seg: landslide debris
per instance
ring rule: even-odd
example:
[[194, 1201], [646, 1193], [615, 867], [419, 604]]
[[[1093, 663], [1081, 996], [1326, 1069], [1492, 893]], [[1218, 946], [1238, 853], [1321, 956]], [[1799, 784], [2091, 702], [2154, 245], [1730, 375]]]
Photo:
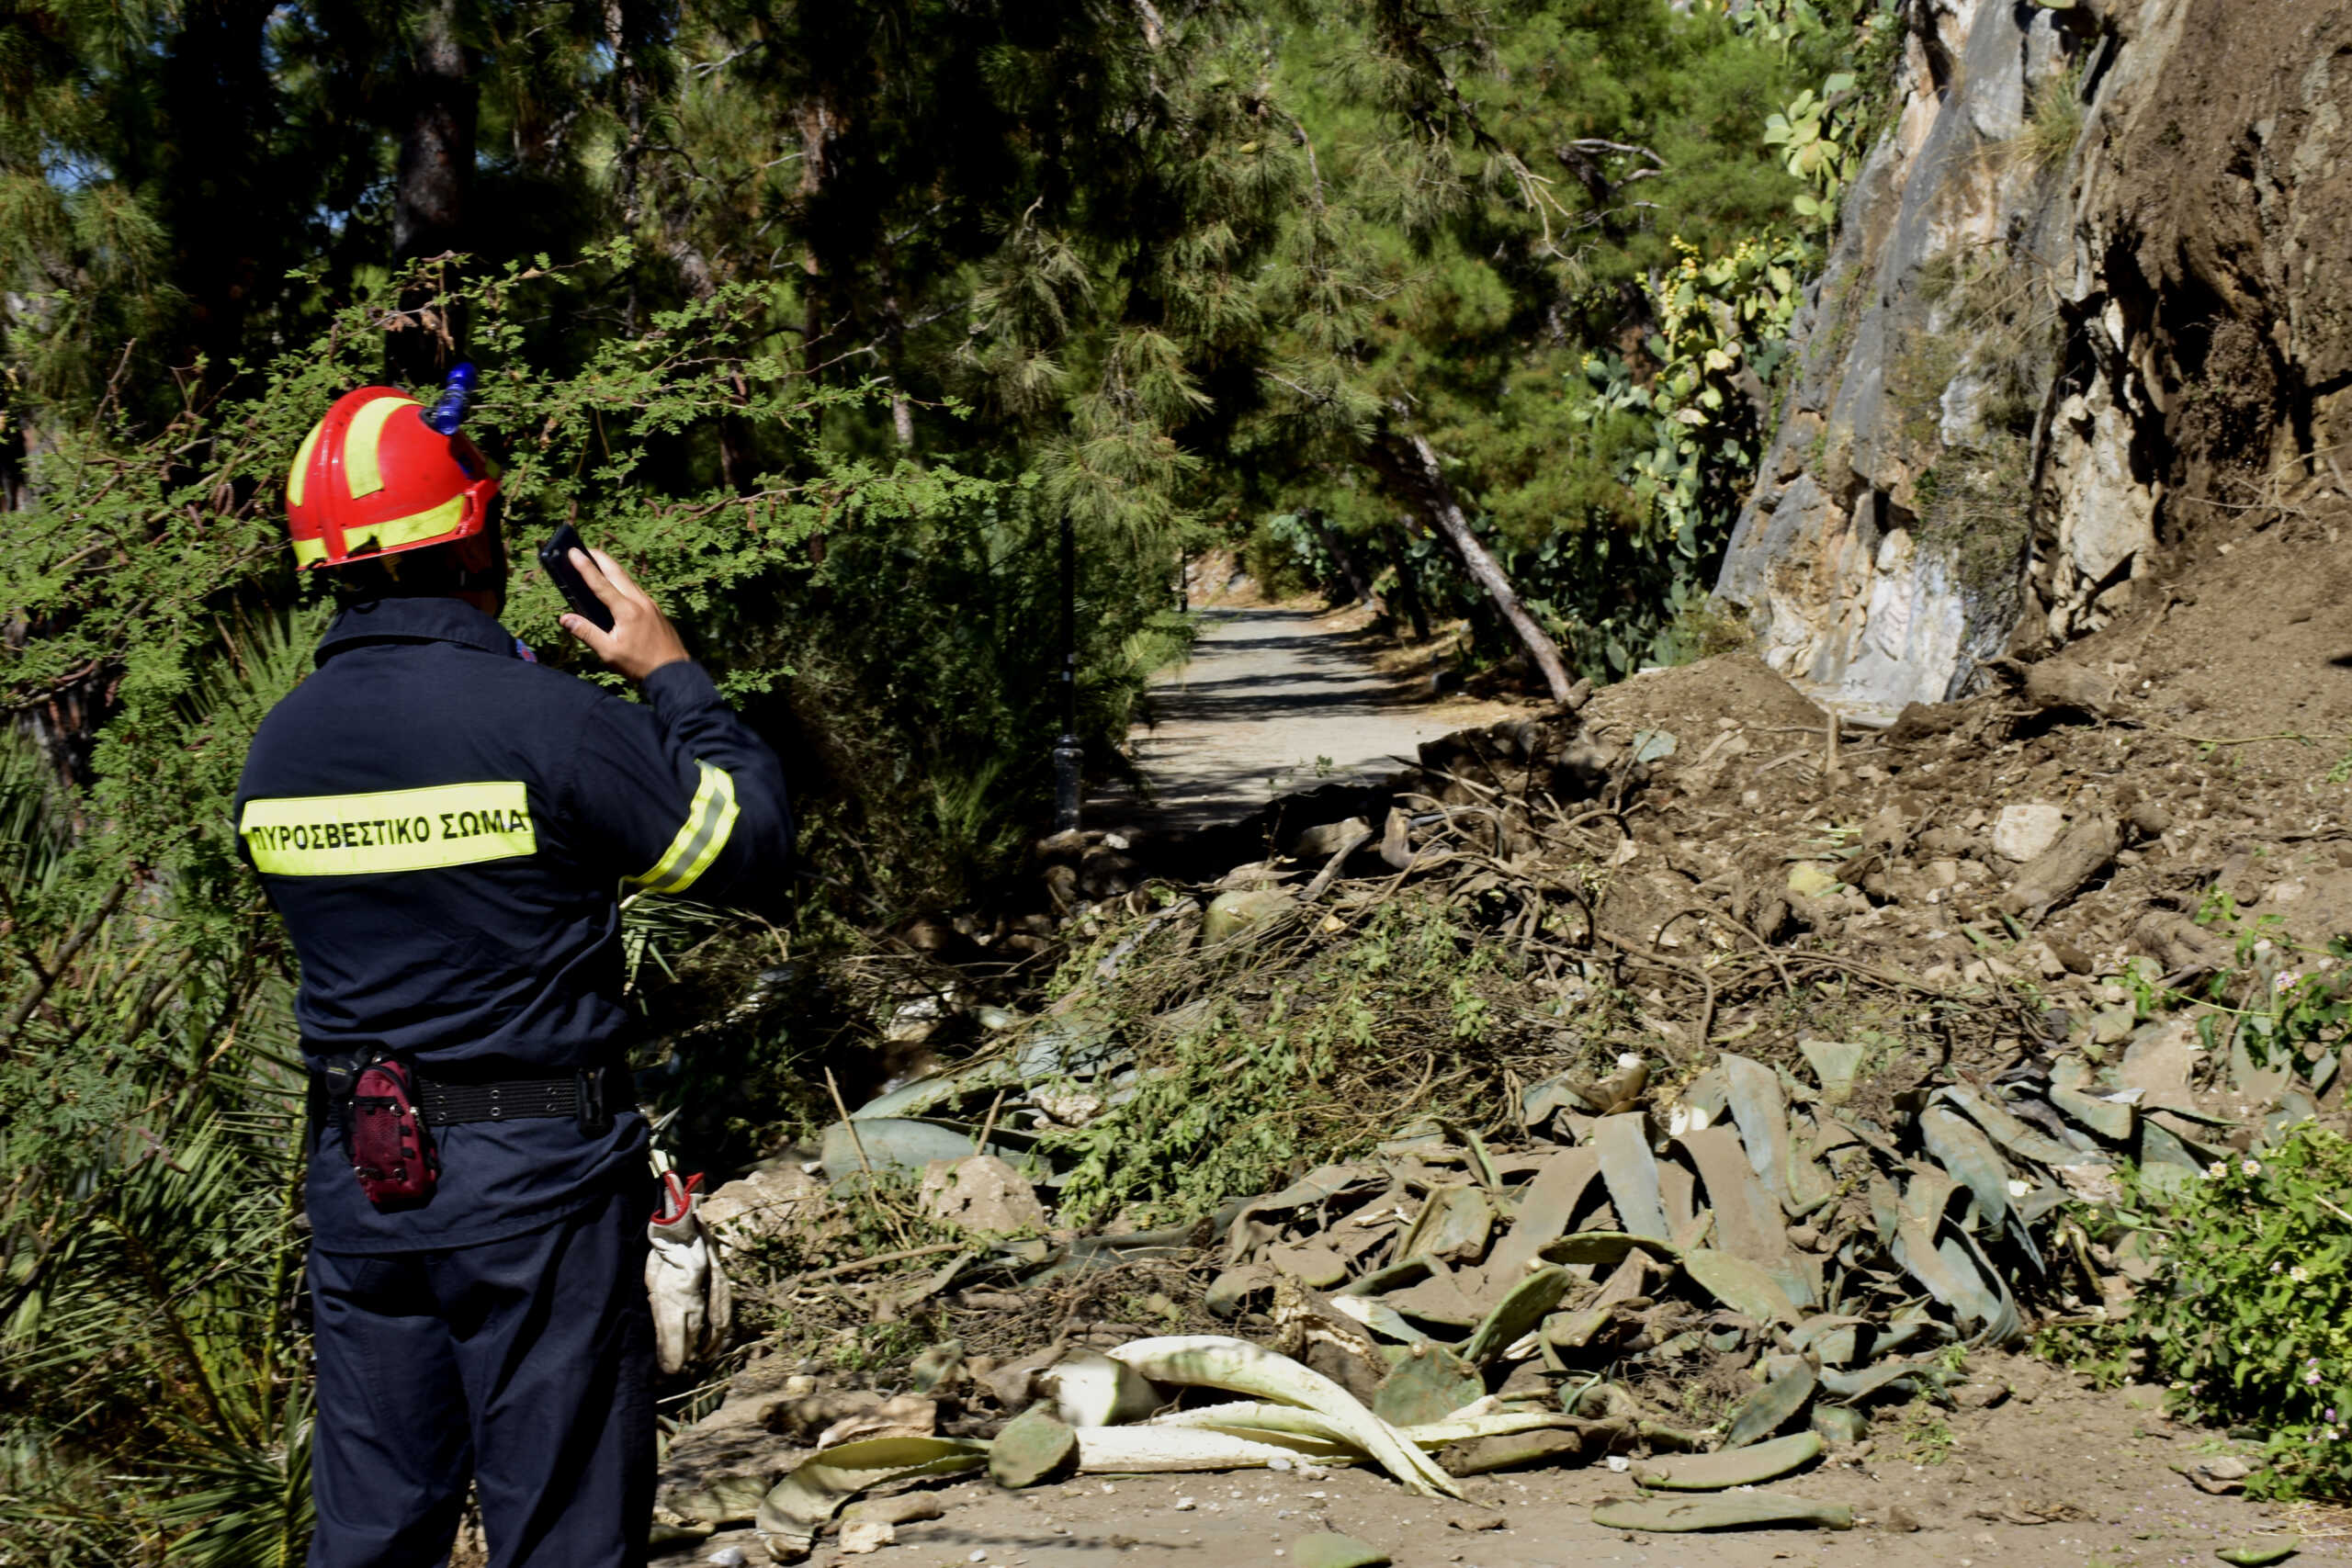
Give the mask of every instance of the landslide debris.
[[[1376, 1464], [1414, 1487], [1500, 1468], [1625, 1464], [1628, 1477], [1744, 1485], [1870, 1436], [1872, 1417], [1923, 1399], [1981, 1408], [2005, 1392], [1971, 1379], [1969, 1348], [2017, 1340], [2032, 1324], [2099, 1322], [2151, 1277], [2150, 1256], [2101, 1224], [2131, 1172], [2158, 1190], [2345, 1109], [2335, 1047], [2252, 1027], [2287, 991], [2341, 992], [2344, 972], [2315, 946], [2339, 896], [2333, 832], [2289, 781], [2223, 773], [2210, 744], [2015, 689], [1859, 735], [1830, 723], [1751, 660], [1733, 659], [1630, 681], [1584, 705], [1446, 738], [1375, 799], [1358, 790], [1283, 801], [1203, 865], [1198, 843], [1119, 845], [1134, 886], [1068, 909], [1057, 977], [1026, 1009], [976, 1032], [978, 1046], [844, 1115], [809, 1154], [722, 1189], [712, 1202], [749, 1314], [770, 1327], [713, 1414], [673, 1442], [662, 1502], [672, 1540], [703, 1540], [796, 1483], [826, 1497], [875, 1441], [935, 1440], [961, 1466], [1024, 1410], [1071, 1432], [1079, 1470]], [[1851, 1500], [1732, 1495], [1738, 1506], [1620, 1501], [1603, 1521], [1648, 1529], [1834, 1523]], [[809, 1270], [808, 1237], [854, 1234], [909, 1242]], [[1053, 1443], [1003, 1474], [1070, 1464]], [[1102, 1383], [1103, 1351], [1142, 1382]]]

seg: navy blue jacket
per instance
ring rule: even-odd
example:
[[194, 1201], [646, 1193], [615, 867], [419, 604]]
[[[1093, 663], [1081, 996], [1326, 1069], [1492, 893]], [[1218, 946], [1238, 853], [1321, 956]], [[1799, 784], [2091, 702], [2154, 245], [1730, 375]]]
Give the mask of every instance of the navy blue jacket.
[[[429, 1075], [524, 1077], [620, 1062], [627, 1046], [618, 899], [632, 889], [759, 909], [782, 896], [791, 828], [779, 760], [724, 704], [700, 666], [680, 661], [652, 672], [639, 704], [518, 656], [516, 642], [495, 619], [451, 597], [357, 604], [340, 615], [316, 652], [319, 668], [266, 717], [249, 753], [235, 803], [241, 842], [288, 927], [301, 965], [297, 1013], [310, 1064], [359, 1051], [396, 1051]], [[646, 1156], [646, 1124], [631, 1113], [597, 1137], [560, 1118], [438, 1127], [443, 1172], [431, 1201], [418, 1210], [379, 1213], [364, 1198], [332, 1117], [311, 1163], [307, 1201], [315, 1244], [331, 1252], [381, 1252], [465, 1246], [514, 1235], [599, 1199]]]

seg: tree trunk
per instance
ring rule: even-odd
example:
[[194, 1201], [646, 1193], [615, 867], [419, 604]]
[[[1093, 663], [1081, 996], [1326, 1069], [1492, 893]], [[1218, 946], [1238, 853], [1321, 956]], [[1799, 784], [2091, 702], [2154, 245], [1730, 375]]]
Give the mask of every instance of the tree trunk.
[[802, 144], [798, 190], [801, 209], [799, 218], [804, 235], [801, 259], [803, 297], [802, 346], [804, 369], [813, 375], [826, 362], [824, 313], [825, 271], [813, 237], [822, 225], [819, 209], [824, 197], [831, 149], [839, 130], [837, 118], [829, 100], [821, 94], [799, 105], [796, 117]]
[[1328, 523], [1319, 511], [1309, 509], [1306, 517], [1315, 530], [1325, 551], [1332, 560], [1354, 604], [1369, 603], [1381, 612], [1385, 610], [1346, 542]]
[[[406, 112], [397, 164], [393, 224], [395, 262], [407, 262], [464, 249], [466, 220], [478, 118], [477, 92], [458, 32], [457, 0], [426, 0], [416, 14]], [[460, 322], [426, 316], [390, 336], [388, 355], [399, 376], [416, 387], [430, 385], [464, 350]], [[401, 301], [405, 311], [423, 311], [435, 291], [411, 289]]]
[[1573, 684], [1556, 644], [1527, 611], [1500, 566], [1476, 538], [1442, 473], [1438, 455], [1424, 435], [1413, 434], [1403, 438], [1411, 450], [1431, 519], [1512, 629], [1544, 677], [1555, 702], [1566, 704]]
[[[618, 114], [627, 133], [616, 155], [616, 183], [622, 232], [635, 239], [645, 218], [640, 194], [640, 165], [648, 137], [649, 86], [643, 62], [639, 56], [637, 20], [622, 0], [605, 0], [603, 17], [605, 42], [613, 55], [613, 74]], [[639, 269], [632, 265], [628, 271], [624, 312], [625, 328], [633, 335], [639, 328]]]
[[150, 356], [160, 349], [176, 367], [191, 354], [204, 358], [208, 385], [222, 386], [237, 355], [245, 351], [248, 323], [256, 307], [266, 310], [292, 258], [276, 220], [285, 153], [275, 152], [283, 88], [273, 82], [266, 65], [270, 0], [204, 0], [176, 7], [181, 25], [166, 45], [157, 85], [164, 127], [163, 145], [141, 149], [146, 169], [116, 171], [126, 188], [153, 184], [161, 217], [176, 245], [170, 276], [187, 298], [185, 342], [141, 344]]
[[648, 85], [637, 51], [632, 19], [621, 0], [606, 0], [602, 10], [605, 41], [612, 53], [614, 80], [619, 112], [626, 135], [616, 153], [616, 189], [624, 230], [633, 234], [643, 217], [639, 196], [639, 165], [646, 144]]
[[464, 238], [467, 200], [474, 159], [478, 106], [475, 87], [458, 36], [456, 0], [426, 0], [417, 13], [409, 106], [398, 158], [394, 228], [395, 258], [404, 261], [461, 248]]
[[1409, 519], [1400, 520], [1396, 539], [1386, 547], [1388, 555], [1396, 575], [1396, 598], [1406, 615], [1415, 641], [1427, 643], [1431, 635], [1426, 604], [1408, 553]]

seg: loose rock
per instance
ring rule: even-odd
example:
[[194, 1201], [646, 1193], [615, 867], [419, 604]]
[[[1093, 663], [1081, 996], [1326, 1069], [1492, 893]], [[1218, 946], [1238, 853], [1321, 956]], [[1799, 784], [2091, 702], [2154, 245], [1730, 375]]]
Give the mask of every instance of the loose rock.
[[839, 1539], [839, 1549], [844, 1555], [856, 1555], [871, 1553], [897, 1542], [896, 1528], [886, 1522], [862, 1521], [844, 1525]]
[[1385, 1568], [1394, 1561], [1388, 1553], [1354, 1538], [1338, 1533], [1326, 1532], [1302, 1537], [1291, 1547], [1291, 1560], [1295, 1568]]
[[1033, 1406], [1008, 1424], [990, 1447], [987, 1466], [991, 1478], [1006, 1488], [1020, 1489], [1038, 1484], [1075, 1468], [1079, 1446], [1076, 1432], [1041, 1406]]
[[2021, 863], [2033, 860], [2050, 848], [2064, 829], [2064, 814], [2059, 807], [2046, 803], [2033, 802], [2013, 804], [2003, 807], [1994, 827], [1993, 842], [1995, 852], [2010, 861]]
[[1293, 909], [1296, 903], [1289, 893], [1277, 887], [1222, 893], [1208, 905], [1203, 919], [1202, 941], [1204, 945], [1216, 945]]

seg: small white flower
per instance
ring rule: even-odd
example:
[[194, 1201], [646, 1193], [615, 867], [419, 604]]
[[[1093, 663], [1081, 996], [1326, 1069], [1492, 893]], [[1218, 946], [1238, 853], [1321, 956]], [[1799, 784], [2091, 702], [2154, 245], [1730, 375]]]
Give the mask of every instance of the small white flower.
[[[2292, 1281], [2300, 1284], [2308, 1282], [2310, 1278], [2308, 1270], [2301, 1266], [2294, 1266], [2288, 1270], [2288, 1276]], [[2314, 1371], [2310, 1381], [2316, 1381], [2317, 1374]]]
[[2258, 1176], [2263, 1168], [2259, 1161], [2252, 1158], [2245, 1158], [2240, 1162], [2240, 1171], [2247, 1177]]
[[2278, 1262], [2275, 1261], [2270, 1265], [2269, 1271], [2274, 1275], [2282, 1272], [2283, 1265]]
[[2226, 1161], [2218, 1159], [2204, 1169], [2204, 1175], [2210, 1179], [2220, 1179], [2228, 1174], [2228, 1165]]
[[2302, 977], [2300, 974], [2290, 971], [2283, 971], [2275, 977], [2273, 983], [2275, 991], [2282, 995], [2291, 990], [2300, 984]]

